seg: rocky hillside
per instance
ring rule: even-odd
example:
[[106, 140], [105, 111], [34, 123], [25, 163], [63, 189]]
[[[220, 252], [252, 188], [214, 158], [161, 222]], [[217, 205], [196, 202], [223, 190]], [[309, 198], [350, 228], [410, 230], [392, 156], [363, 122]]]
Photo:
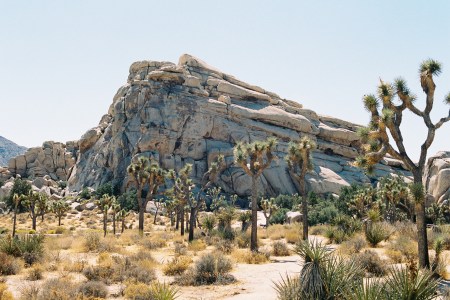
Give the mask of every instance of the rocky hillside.
[[70, 190], [79, 190], [85, 186], [95, 187], [109, 181], [124, 186], [127, 180], [126, 169], [133, 157], [140, 155], [150, 156], [159, 161], [163, 168], [179, 170], [186, 162], [194, 165], [194, 177], [200, 178], [217, 155], [224, 154], [226, 158], [227, 168], [220, 178], [220, 185], [227, 192], [234, 192], [242, 196], [250, 194], [249, 178], [233, 162], [232, 149], [236, 142], [262, 140], [272, 135], [278, 139], [277, 154], [279, 158], [263, 174], [258, 185], [268, 194], [297, 192], [283, 160], [289, 141], [298, 141], [304, 134], [316, 141], [318, 148], [314, 153], [314, 171], [308, 175], [308, 189], [321, 193], [338, 193], [341, 187], [354, 183], [367, 183], [380, 176], [396, 172], [404, 172], [401, 163], [388, 157], [378, 166], [372, 179], [350, 164], [358, 154], [360, 144], [356, 132], [358, 125], [331, 117], [319, 115], [294, 101], [287, 100], [262, 88], [243, 82], [208, 65], [195, 57], [186, 54], [181, 56], [178, 63], [150, 61], [135, 62], [131, 65], [127, 83], [118, 90], [107, 113], [102, 118], [98, 126], [89, 130], [78, 141], [65, 144], [48, 142], [41, 148], [34, 148], [25, 154], [10, 161], [8, 168], [3, 170], [3, 176], [18, 174], [29, 177], [42, 176], [47, 173], [55, 180], [68, 180]]
[[0, 137], [0, 166], [7, 166], [10, 159], [19, 155], [24, 154], [27, 149], [26, 147], [20, 146], [9, 140], [1, 136]]

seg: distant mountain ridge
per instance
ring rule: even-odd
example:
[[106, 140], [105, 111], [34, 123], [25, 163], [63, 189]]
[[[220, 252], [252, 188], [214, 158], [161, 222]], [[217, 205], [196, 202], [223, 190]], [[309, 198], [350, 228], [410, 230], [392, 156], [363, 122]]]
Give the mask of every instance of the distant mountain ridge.
[[19, 155], [21, 155], [25, 153], [27, 149], [26, 147], [20, 146], [13, 142], [1, 136], [0, 137], [0, 166], [8, 166], [8, 163], [10, 159]]

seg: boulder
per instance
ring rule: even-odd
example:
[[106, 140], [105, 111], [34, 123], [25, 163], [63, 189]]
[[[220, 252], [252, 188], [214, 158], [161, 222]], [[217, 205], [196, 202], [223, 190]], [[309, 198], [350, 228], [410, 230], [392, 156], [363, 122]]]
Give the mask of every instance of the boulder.
[[426, 165], [424, 177], [425, 181], [425, 186], [428, 193], [433, 196], [434, 200], [438, 203], [442, 203], [445, 201], [450, 199], [450, 151], [441, 151], [434, 155], [429, 158]]
[[292, 211], [287, 211], [285, 215], [285, 219], [287, 224], [290, 224], [302, 222], [302, 215], [300, 212]]

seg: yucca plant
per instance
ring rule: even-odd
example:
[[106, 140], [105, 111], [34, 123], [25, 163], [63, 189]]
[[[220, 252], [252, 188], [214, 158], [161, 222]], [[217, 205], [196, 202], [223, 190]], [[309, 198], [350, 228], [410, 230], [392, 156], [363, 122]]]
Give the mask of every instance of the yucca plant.
[[357, 285], [354, 289], [345, 291], [344, 299], [349, 300], [389, 300], [388, 295], [386, 294], [384, 285], [378, 281], [374, 281], [369, 279], [365, 279], [363, 284]]
[[286, 276], [281, 278], [281, 282], [274, 282], [274, 288], [277, 294], [277, 299], [280, 300], [301, 300], [301, 293], [300, 286], [301, 288], [299, 277], [297, 276], [289, 276], [287, 273]]
[[151, 289], [152, 298], [150, 299], [159, 300], [173, 300], [177, 298], [178, 298], [178, 294], [179, 292], [178, 288], [175, 287], [165, 283], [155, 282], [153, 282], [150, 287]]
[[386, 240], [391, 236], [393, 232], [392, 228], [389, 227], [388, 224], [381, 222], [377, 222], [368, 225], [366, 230], [365, 231], [365, 236], [367, 240], [371, 245], [371, 246], [375, 247], [382, 241]]
[[408, 300], [429, 300], [437, 298], [437, 294], [438, 282], [430, 271], [424, 269], [414, 274], [413, 274], [406, 269], [393, 268], [386, 282], [387, 293], [389, 294], [389, 299]]

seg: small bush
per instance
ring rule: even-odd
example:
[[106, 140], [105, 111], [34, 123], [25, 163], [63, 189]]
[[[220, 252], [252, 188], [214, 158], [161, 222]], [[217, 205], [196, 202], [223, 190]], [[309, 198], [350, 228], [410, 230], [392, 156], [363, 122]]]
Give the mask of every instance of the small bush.
[[22, 257], [27, 265], [31, 265], [35, 262], [41, 259], [44, 253], [44, 239], [45, 239], [43, 235], [25, 235], [23, 236], [18, 236], [14, 239], [9, 236], [5, 238], [0, 240], [0, 252], [17, 257]]
[[299, 232], [296, 230], [289, 230], [285, 232], [285, 238], [287, 242], [287, 243], [294, 244], [298, 243], [300, 240], [300, 232]]
[[108, 293], [108, 291], [107, 287], [103, 282], [95, 281], [89, 281], [85, 283], [84, 283], [79, 287], [79, 291], [82, 295], [86, 297], [101, 298], [103, 299], [107, 297]]
[[275, 241], [272, 246], [273, 250], [272, 251], [272, 255], [277, 256], [289, 256], [290, 254], [290, 252], [285, 242], [279, 241]]
[[325, 237], [327, 237], [328, 238], [330, 243], [333, 243], [340, 244], [347, 240], [349, 238], [347, 234], [341, 229], [331, 226], [329, 226], [325, 231]]
[[251, 264], [261, 264], [266, 263], [268, 262], [270, 257], [270, 253], [257, 252], [253, 252], [248, 250], [237, 250], [232, 253], [233, 258], [238, 262], [242, 263]]
[[250, 244], [251, 236], [251, 234], [247, 232], [242, 232], [241, 234], [237, 235], [235, 240], [238, 247], [239, 248], [249, 248]]
[[84, 236], [84, 245], [87, 251], [93, 252], [98, 251], [98, 250], [100, 246], [100, 237], [99, 233], [95, 232], [87, 232]]
[[0, 275], [15, 275], [19, 273], [21, 269], [21, 264], [19, 260], [18, 259], [4, 253], [0, 253]]
[[43, 266], [39, 264], [35, 264], [32, 268], [29, 269], [27, 279], [31, 281], [41, 280], [43, 278], [43, 274], [44, 270]]
[[146, 248], [152, 250], [162, 248], [166, 246], [166, 240], [162, 238], [158, 237], [148, 237], [146, 238], [145, 238], [141, 241], [141, 245]]
[[186, 255], [187, 253], [187, 247], [184, 243], [178, 242], [175, 243], [174, 251], [176, 255]]
[[365, 250], [365, 251], [361, 253], [356, 256], [357, 261], [366, 272], [368, 272], [369, 276], [373, 276], [380, 277], [386, 275], [387, 271], [386, 263], [382, 261], [376, 252], [369, 250]]
[[233, 250], [234, 248], [234, 242], [226, 239], [219, 239], [219, 241], [215, 244], [217, 250], [221, 252], [226, 254], [230, 254]]
[[388, 256], [393, 263], [401, 263], [405, 262], [405, 261], [404, 257], [400, 251], [391, 249], [386, 249], [385, 252], [386, 256]]
[[170, 276], [179, 275], [186, 271], [192, 262], [191, 258], [187, 256], [177, 256], [179, 257], [175, 257], [165, 265], [163, 269], [163, 273]]
[[14, 299], [12, 293], [8, 291], [8, 287], [7, 287], [6, 283], [0, 282], [0, 300], [12, 300]]
[[164, 283], [155, 282], [150, 285], [146, 285], [142, 283], [128, 282], [126, 287], [124, 291], [124, 295], [126, 299], [137, 300], [147, 300], [151, 299], [160, 300], [173, 300], [177, 298], [178, 290], [174, 287], [171, 286]]
[[188, 250], [196, 252], [201, 251], [206, 249], [206, 245], [204, 241], [199, 239], [195, 240], [194, 240], [188, 244]]
[[393, 233], [393, 229], [392, 228], [389, 224], [383, 222], [381, 223], [374, 223], [370, 224], [367, 226], [367, 230], [365, 230], [365, 236], [367, 240], [371, 246], [375, 247], [382, 241], [387, 241], [392, 234]]
[[342, 243], [339, 249], [340, 252], [344, 254], [353, 254], [358, 253], [364, 248], [368, 245], [365, 239], [360, 235], [358, 235]]
[[38, 299], [66, 300], [72, 300], [77, 298], [78, 292], [78, 285], [74, 283], [67, 279], [54, 278], [56, 279], [50, 279], [45, 282], [42, 286]]
[[393, 241], [389, 242], [388, 249], [400, 252], [407, 260], [410, 259], [416, 258], [418, 255], [418, 249], [417, 242], [409, 237], [408, 235], [401, 235]]

